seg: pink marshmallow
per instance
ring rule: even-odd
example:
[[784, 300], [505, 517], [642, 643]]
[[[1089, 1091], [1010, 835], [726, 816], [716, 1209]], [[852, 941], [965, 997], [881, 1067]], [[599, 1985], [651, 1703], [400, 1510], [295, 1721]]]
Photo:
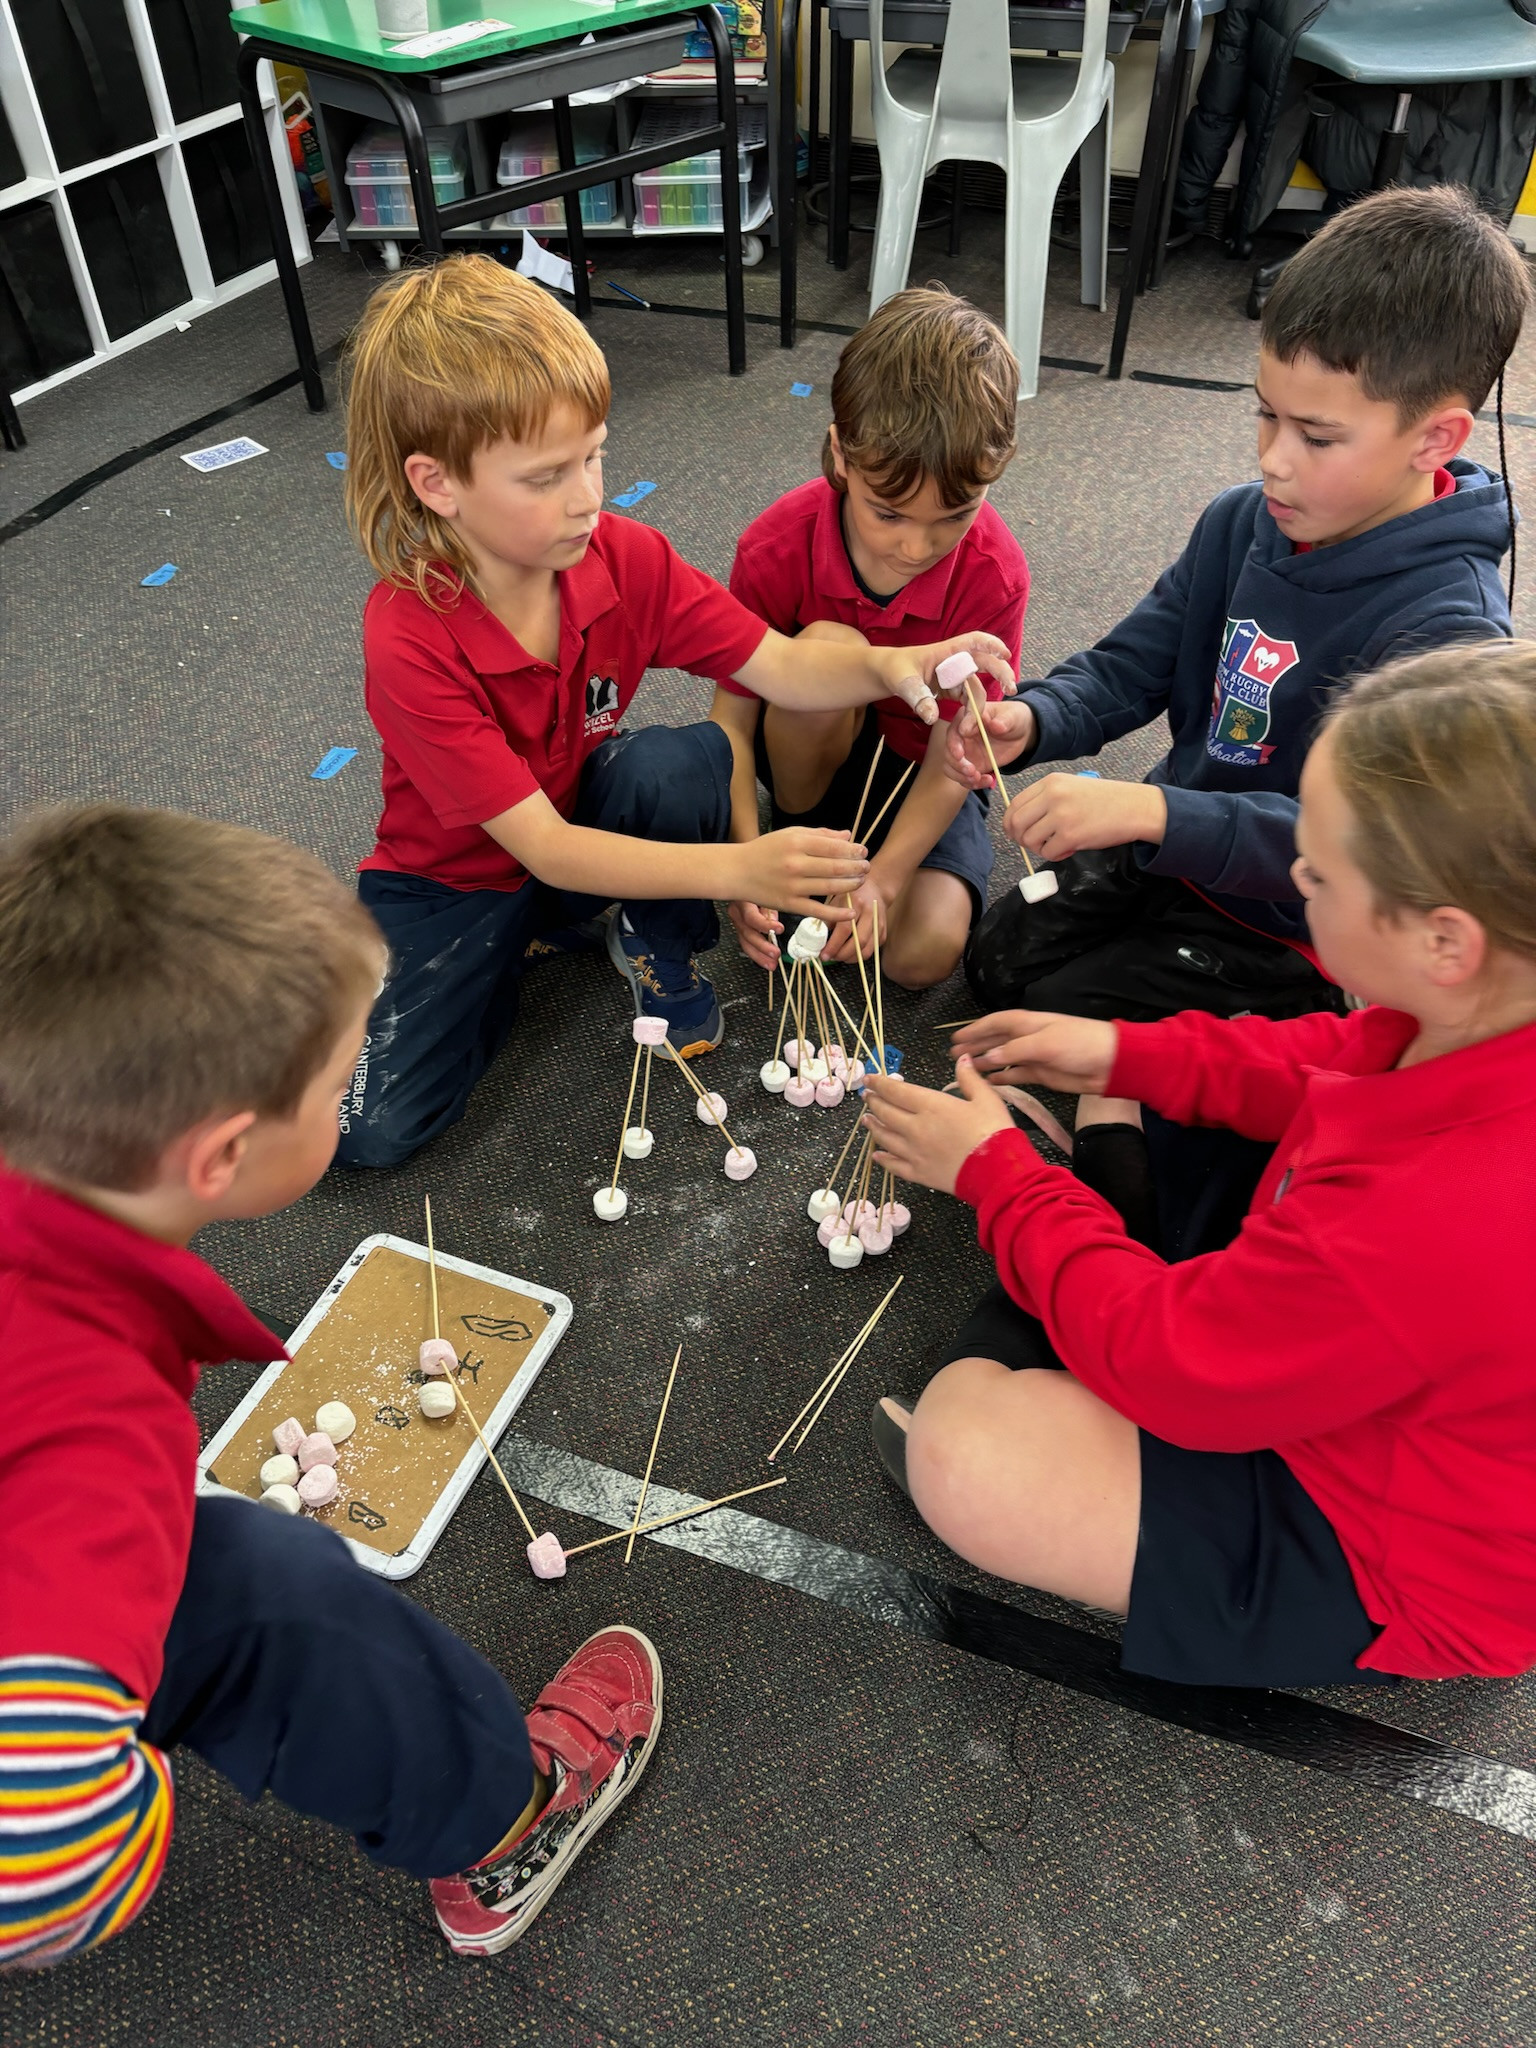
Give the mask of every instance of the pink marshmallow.
[[665, 1042], [667, 1035], [667, 1025], [665, 1019], [646, 1016], [638, 1016], [633, 1019], [632, 1032], [634, 1042], [639, 1045], [659, 1046]]
[[835, 1072], [839, 1071], [847, 1065], [847, 1056], [845, 1050], [840, 1044], [830, 1043], [821, 1048], [821, 1056]]
[[334, 1499], [338, 1491], [337, 1475], [332, 1465], [322, 1462], [301, 1474], [296, 1489], [302, 1502], [312, 1508], [322, 1507]]
[[836, 1107], [843, 1099], [846, 1091], [843, 1082], [834, 1075], [816, 1084], [815, 1089], [815, 1102], [824, 1107]]
[[977, 666], [970, 654], [959, 650], [938, 663], [934, 673], [936, 685], [942, 690], [953, 690], [961, 688], [969, 677], [978, 674]]
[[784, 1100], [796, 1108], [809, 1107], [816, 1099], [816, 1085], [808, 1081], [802, 1081], [797, 1078], [786, 1085], [784, 1092]]
[[881, 1227], [872, 1222], [866, 1222], [860, 1226], [857, 1235], [866, 1253], [872, 1256], [879, 1256], [889, 1251], [893, 1242], [893, 1235], [889, 1227]]
[[885, 1205], [882, 1219], [888, 1226], [894, 1236], [902, 1236], [910, 1226], [912, 1219], [910, 1209], [900, 1202], [893, 1201]]
[[701, 1122], [713, 1123], [724, 1118], [727, 1111], [727, 1104], [724, 1097], [716, 1092], [708, 1091], [704, 1097], [695, 1099], [696, 1114]]
[[274, 1446], [278, 1454], [295, 1457], [307, 1434], [303, 1425], [297, 1418], [289, 1417], [277, 1425], [272, 1432]]
[[454, 1346], [447, 1340], [440, 1338], [430, 1338], [421, 1343], [418, 1356], [418, 1366], [423, 1375], [429, 1377], [449, 1375], [457, 1368], [458, 1360]]
[[534, 1575], [541, 1580], [550, 1580], [565, 1577], [567, 1568], [566, 1557], [560, 1542], [552, 1532], [544, 1532], [526, 1546], [526, 1554]]
[[328, 1434], [316, 1431], [306, 1435], [295, 1454], [302, 1474], [320, 1466], [334, 1467], [338, 1458], [337, 1447]]
[[817, 1230], [818, 1243], [824, 1248], [829, 1247], [834, 1234], [845, 1233], [846, 1227], [843, 1218], [840, 1214], [833, 1214], [823, 1219]]
[[740, 1182], [750, 1177], [757, 1167], [757, 1161], [753, 1152], [745, 1146], [737, 1146], [727, 1151], [724, 1164], [725, 1175], [733, 1181]]
[[[785, 1042], [782, 1049], [782, 1055], [785, 1061], [793, 1068], [798, 1068], [801, 1054], [801, 1046], [799, 1040], [791, 1038]], [[806, 1051], [808, 1057], [812, 1048], [807, 1047]]]
[[856, 1205], [851, 1202], [845, 1204], [842, 1213], [842, 1226], [844, 1230], [855, 1233], [867, 1224], [873, 1224], [876, 1220], [875, 1206], [866, 1199]]
[[847, 1088], [854, 1092], [862, 1092], [867, 1074], [865, 1063], [859, 1059], [854, 1059], [849, 1064], [844, 1078]]

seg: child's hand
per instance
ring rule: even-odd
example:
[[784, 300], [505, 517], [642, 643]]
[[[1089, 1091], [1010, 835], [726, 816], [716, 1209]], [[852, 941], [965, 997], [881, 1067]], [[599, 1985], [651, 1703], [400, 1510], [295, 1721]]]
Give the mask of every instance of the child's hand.
[[965, 1058], [956, 1067], [961, 1094], [958, 1098], [890, 1078], [873, 1077], [865, 1084], [868, 1107], [863, 1121], [875, 1135], [874, 1161], [903, 1178], [945, 1193], [953, 1193], [959, 1171], [970, 1154], [992, 1134], [1012, 1127], [1012, 1116], [1002, 1099]]
[[771, 972], [778, 965], [780, 956], [774, 936], [783, 932], [783, 924], [774, 911], [748, 901], [733, 901], [727, 905], [728, 914], [744, 955], [755, 964]]
[[[944, 765], [946, 774], [967, 789], [988, 789], [994, 781], [972, 708], [966, 704], [949, 726]], [[1005, 766], [1034, 747], [1038, 736], [1035, 714], [1027, 703], [988, 703], [983, 706], [984, 724], [1000, 766]]]
[[730, 901], [777, 905], [782, 912], [819, 918], [831, 924], [846, 921], [852, 916], [841, 900], [862, 886], [870, 868], [865, 847], [853, 845], [849, 831], [790, 826], [720, 850], [736, 884], [730, 891]]
[[1118, 1049], [1118, 1029], [1113, 1023], [1049, 1013], [1016, 1010], [992, 1013], [958, 1030], [950, 1047], [958, 1062], [969, 1063], [1000, 1082], [1041, 1086], [1068, 1093], [1105, 1094]]
[[970, 633], [928, 646], [900, 648], [870, 648], [868, 659], [887, 692], [906, 701], [926, 725], [934, 725], [938, 719], [934, 671], [942, 660], [956, 652], [967, 652], [980, 670], [995, 677], [1009, 694], [1017, 687], [1005, 643], [989, 633]]
[[1167, 805], [1161, 789], [1155, 784], [1118, 782], [1091, 776], [1055, 772], [1022, 790], [1011, 803], [1002, 823], [1008, 837], [1037, 857], [1059, 862], [1079, 850], [1109, 848], [1140, 841], [1161, 845], [1167, 828]]
[[887, 943], [889, 928], [889, 908], [896, 892], [889, 891], [873, 867], [864, 884], [852, 895], [853, 919], [840, 925], [831, 935], [822, 956], [827, 961], [854, 960], [860, 953], [867, 959], [872, 957], [875, 919], [879, 919], [879, 936], [882, 947]]

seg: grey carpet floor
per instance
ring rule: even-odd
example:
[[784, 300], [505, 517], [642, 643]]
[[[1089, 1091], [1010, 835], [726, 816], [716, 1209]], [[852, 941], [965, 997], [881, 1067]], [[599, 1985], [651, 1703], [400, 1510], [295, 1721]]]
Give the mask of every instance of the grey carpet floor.
[[[1504, 1833], [1158, 1723], [887, 1629], [692, 1555], [647, 1544], [626, 1573], [612, 1550], [555, 1589], [531, 1582], [503, 1496], [482, 1476], [407, 1592], [475, 1641], [528, 1696], [591, 1628], [624, 1617], [653, 1634], [668, 1670], [669, 1726], [650, 1778], [524, 1943], [494, 1964], [456, 1963], [439, 1944], [419, 1887], [370, 1867], [336, 1834], [267, 1803], [251, 1809], [194, 1761], [181, 1763], [178, 1834], [161, 1894], [125, 1939], [49, 1977], [0, 1986], [0, 2040], [45, 2048], [464, 2044], [970, 2044], [1523, 2044], [1536, 2042], [1528, 1933], [1536, 1848]], [[762, 980], [725, 946], [711, 959], [731, 1030], [709, 1070], [763, 1164], [745, 1188], [729, 1187], [678, 1086], [658, 1099], [656, 1156], [627, 1175], [634, 1206], [617, 1229], [594, 1224], [589, 1191], [608, 1170], [628, 1067], [624, 991], [601, 961], [560, 960], [530, 975], [522, 1024], [458, 1129], [396, 1175], [328, 1178], [286, 1215], [209, 1232], [199, 1248], [281, 1327], [298, 1319], [359, 1239], [381, 1229], [416, 1237], [427, 1191], [445, 1248], [571, 1294], [577, 1317], [518, 1421], [525, 1435], [631, 1472], [642, 1466], [673, 1345], [687, 1348], [658, 1478], [705, 1495], [757, 1476], [764, 1449], [896, 1272], [907, 1276], [894, 1311], [764, 1518], [1063, 1617], [1065, 1609], [992, 1584], [945, 1555], [871, 1466], [864, 1417], [875, 1392], [906, 1385], [988, 1274], [959, 1206], [919, 1195], [913, 1233], [887, 1262], [834, 1278], [802, 1214], [845, 1132], [844, 1114], [797, 1117], [754, 1083], [771, 1038]], [[372, 841], [378, 755], [361, 706], [358, 617], [370, 581], [340, 521], [339, 413], [311, 416], [289, 389], [207, 436], [250, 432], [272, 452], [213, 477], [157, 454], [1, 548], [0, 812], [103, 794], [178, 805], [288, 833], [347, 873]], [[1114, 622], [1176, 552], [1203, 502], [1254, 464], [1248, 396], [1047, 370], [996, 498], [1032, 559], [1026, 662], [1037, 671]], [[743, 524], [816, 466], [838, 334], [808, 332], [792, 357], [754, 326], [747, 376], [728, 380], [718, 321], [614, 306], [596, 316], [616, 384], [608, 491], [645, 477], [659, 488], [636, 512], [720, 575]], [[0, 463], [0, 524], [114, 455], [275, 379], [288, 367], [279, 302], [269, 290], [25, 409], [32, 447]], [[1232, 383], [1252, 373], [1245, 272], [1197, 246], [1139, 312], [1132, 367]], [[1520, 1765], [1536, 1763], [1536, 1685], [1459, 1683], [1333, 1701]], [[605, 251], [602, 273], [678, 307], [719, 305], [711, 258], [656, 248]], [[888, 1002], [888, 1029], [921, 1079], [941, 1075], [937, 1021], [969, 1010], [960, 985]], [[329, 254], [305, 276], [321, 345], [341, 340], [371, 282], [360, 263]], [[813, 242], [803, 261], [804, 310], [833, 327], [862, 317], [863, 265], [832, 273]], [[1047, 350], [1102, 361], [1108, 320], [1076, 306], [1064, 262], [1048, 308]], [[960, 261], [930, 268], [996, 306], [997, 224], [979, 215]], [[640, 698], [646, 716], [678, 724], [701, 714], [708, 686], [658, 674]], [[208, 1430], [230, 1411], [254, 1369], [211, 1371], [197, 1403]], [[1157, 747], [1155, 733], [1120, 743], [1103, 766], [1137, 774]], [[1527, 345], [1511, 379], [1512, 407], [1536, 395], [1536, 350]], [[1532, 488], [1532, 433], [1511, 433], [1516, 490]], [[360, 749], [334, 782], [309, 777], [331, 745]], [[748, 280], [755, 309], [772, 310], [769, 265]], [[167, 559], [179, 575], [157, 590], [138, 579]], [[1003, 847], [993, 887], [1019, 872]]]

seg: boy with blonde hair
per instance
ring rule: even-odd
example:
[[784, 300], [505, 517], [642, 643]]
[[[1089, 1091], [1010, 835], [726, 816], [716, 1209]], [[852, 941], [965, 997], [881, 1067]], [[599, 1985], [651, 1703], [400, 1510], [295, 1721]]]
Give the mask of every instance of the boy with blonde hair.
[[440, 1928], [459, 1953], [489, 1954], [518, 1939], [649, 1760], [661, 1716], [661, 1666], [638, 1631], [610, 1627], [580, 1647], [524, 1717], [502, 1676], [426, 1611], [353, 1561], [334, 1529], [231, 1494], [194, 1495], [199, 1432], [189, 1401], [204, 1360], [278, 1358], [283, 1348], [187, 1244], [209, 1222], [265, 1216], [298, 1200], [326, 1169], [385, 954], [374, 920], [310, 854], [256, 832], [176, 814], [105, 805], [45, 815], [0, 846], [0, 1347], [15, 1376], [0, 1487], [5, 1546], [0, 1576], [0, 1967], [38, 1968], [117, 1934], [144, 1908], [161, 1875], [174, 1821], [170, 1751], [189, 1747], [253, 1801], [264, 1793], [352, 1831], [365, 1855], [430, 1882]]
[[[754, 612], [782, 633], [859, 647], [911, 645], [976, 625], [996, 635], [1017, 667], [1030, 580], [1024, 552], [986, 497], [1015, 451], [1018, 368], [1002, 332], [973, 305], [937, 286], [897, 293], [844, 347], [834, 376], [821, 476], [786, 493], [753, 521], [739, 540], [729, 588]], [[870, 871], [853, 898], [856, 920], [835, 931], [826, 958], [850, 957], [856, 941], [867, 955], [879, 918], [884, 973], [908, 988], [929, 987], [954, 971], [972, 925], [983, 911], [992, 860], [985, 794], [960, 789], [945, 772], [943, 724], [927, 728], [893, 697], [871, 707], [790, 708], [766, 703], [728, 679], [719, 684], [710, 716], [730, 735], [733, 750], [732, 837], [745, 843], [758, 834], [757, 784], [768, 788], [774, 827], [851, 825], [882, 739], [863, 817], [877, 820], [908, 770], [917, 764], [905, 795], [870, 838]], [[760, 965], [772, 966], [782, 923], [771, 908], [740, 900], [729, 909], [745, 952]]]
[[774, 704], [861, 706], [894, 693], [934, 722], [933, 669], [960, 647], [1012, 683], [1002, 642], [979, 632], [904, 651], [794, 642], [772, 631], [641, 522], [603, 513], [602, 454], [610, 392], [605, 360], [581, 324], [532, 284], [483, 256], [462, 256], [396, 278], [373, 295], [356, 336], [349, 429], [348, 512], [379, 581], [364, 621], [367, 704], [383, 742], [383, 815], [359, 887], [389, 941], [394, 962], [342, 1113], [342, 1163], [395, 1164], [452, 1124], [513, 1024], [528, 949], [618, 903], [605, 949], [632, 989], [636, 1013], [662, 1019], [680, 1056], [711, 1050], [724, 1034], [719, 1006], [694, 961], [719, 938], [712, 900], [748, 898], [835, 921], [850, 914], [822, 902], [861, 887], [869, 865], [846, 831], [796, 829], [729, 844], [732, 752], [717, 724], [618, 730], [646, 668], [735, 676]]

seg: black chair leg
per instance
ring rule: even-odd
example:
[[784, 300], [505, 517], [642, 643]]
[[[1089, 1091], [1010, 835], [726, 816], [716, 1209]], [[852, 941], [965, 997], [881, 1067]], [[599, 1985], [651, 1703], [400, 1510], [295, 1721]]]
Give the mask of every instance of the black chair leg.
[[0, 387], [0, 436], [7, 451], [18, 452], [27, 446], [26, 439], [15, 404], [8, 392]]
[[1174, 120], [1174, 96], [1179, 54], [1188, 13], [1188, 0], [1169, 0], [1159, 40], [1157, 65], [1138, 177], [1130, 241], [1123, 269], [1107, 372], [1110, 381], [1121, 377], [1135, 300], [1151, 270], [1151, 242], [1162, 214], [1163, 192]]
[[952, 176], [951, 181], [948, 244], [948, 255], [953, 259], [961, 254], [961, 245], [963, 210], [963, 163], [958, 160], [951, 165]]
[[831, 23], [829, 62], [831, 101], [829, 112], [829, 139], [830, 153], [827, 210], [827, 262], [837, 269], [847, 269], [849, 261], [849, 222], [853, 80], [853, 44], [838, 33], [835, 18]]

